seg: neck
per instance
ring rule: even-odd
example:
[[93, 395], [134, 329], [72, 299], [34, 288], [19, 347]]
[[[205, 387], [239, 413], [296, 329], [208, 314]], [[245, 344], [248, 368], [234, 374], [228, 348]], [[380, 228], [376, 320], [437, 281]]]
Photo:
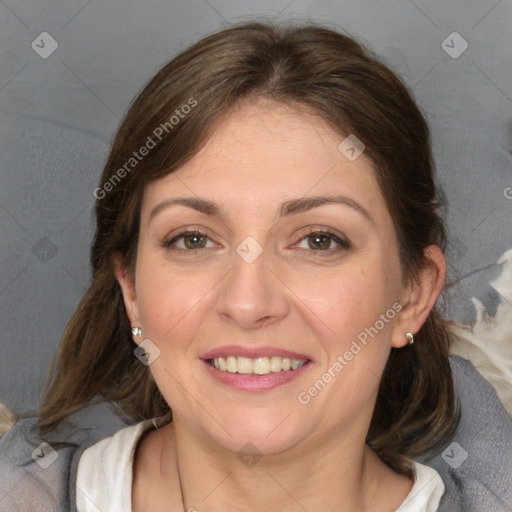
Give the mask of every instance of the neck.
[[[314, 447], [299, 446], [287, 452], [244, 459], [203, 439], [199, 440], [178, 423], [164, 426], [165, 434], [162, 438], [162, 478], [178, 479], [185, 511], [204, 511], [213, 512], [229, 510], [245, 511], [288, 512], [303, 510], [314, 510], [348, 512], [391, 510], [391, 505], [399, 506], [410, 489], [410, 482], [401, 481], [402, 486], [398, 496], [390, 495], [389, 484], [403, 478], [393, 472], [361, 441], [355, 443], [353, 438], [330, 438], [328, 442], [321, 444], [315, 443]], [[380, 508], [384, 494], [393, 502]]]

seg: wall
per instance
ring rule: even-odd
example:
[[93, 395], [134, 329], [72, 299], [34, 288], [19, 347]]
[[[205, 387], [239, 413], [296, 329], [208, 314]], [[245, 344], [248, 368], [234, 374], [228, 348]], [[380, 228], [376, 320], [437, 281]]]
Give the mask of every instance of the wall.
[[169, 2], [162, 0], [67, 0], [1, 0], [0, 5], [0, 230], [0, 322], [1, 328], [0, 399], [21, 412], [34, 411], [50, 359], [66, 323], [89, 282], [88, 251], [92, 232], [91, 213], [93, 194], [114, 130], [134, 95], [164, 62], [201, 36], [237, 21], [263, 15], [280, 20], [317, 21], [343, 28], [368, 44], [403, 76], [412, 89], [431, 123], [439, 178], [449, 201], [447, 219], [452, 239], [448, 253], [452, 275], [461, 277], [448, 312], [449, 317], [471, 323], [476, 315], [470, 296], [477, 296], [491, 316], [503, 297], [489, 283], [502, 269], [495, 261], [512, 245], [512, 31], [512, 2], [491, 0], [389, 0], [385, 2], [374, 0], [278, 0], [250, 1], [200, 0]]

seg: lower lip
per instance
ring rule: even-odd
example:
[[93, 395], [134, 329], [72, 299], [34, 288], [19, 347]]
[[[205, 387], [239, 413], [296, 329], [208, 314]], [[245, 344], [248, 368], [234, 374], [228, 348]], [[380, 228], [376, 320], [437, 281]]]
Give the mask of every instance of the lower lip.
[[284, 371], [277, 372], [264, 375], [244, 374], [234, 373], [218, 370], [207, 361], [203, 361], [207, 369], [214, 378], [224, 384], [239, 390], [250, 391], [263, 391], [270, 390], [290, 382], [300, 376], [310, 365], [310, 361], [306, 362], [303, 366], [296, 370]]

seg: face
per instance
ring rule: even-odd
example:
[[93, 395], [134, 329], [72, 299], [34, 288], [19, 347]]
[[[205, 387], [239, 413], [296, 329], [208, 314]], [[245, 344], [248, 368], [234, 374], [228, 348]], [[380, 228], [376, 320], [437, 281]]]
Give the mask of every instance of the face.
[[224, 119], [204, 148], [179, 170], [147, 186], [142, 201], [140, 234], [134, 281], [129, 277], [119, 278], [132, 325], [141, 327], [143, 336], [161, 351], [149, 367], [162, 393], [172, 409], [175, 423], [234, 452], [249, 441], [265, 454], [321, 443], [338, 435], [364, 437], [372, 415], [379, 381], [391, 348], [407, 344], [400, 312], [408, 292], [403, 286], [394, 227], [369, 159], [363, 154], [351, 162], [338, 148], [344, 137], [310, 114], [275, 103], [261, 101], [241, 106]]

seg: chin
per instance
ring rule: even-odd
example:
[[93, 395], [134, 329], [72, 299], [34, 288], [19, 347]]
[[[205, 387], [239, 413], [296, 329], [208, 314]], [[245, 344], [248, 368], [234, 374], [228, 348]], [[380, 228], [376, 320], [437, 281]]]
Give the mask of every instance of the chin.
[[304, 430], [304, 424], [292, 424], [290, 420], [292, 416], [291, 411], [285, 414], [269, 414], [266, 418], [262, 418], [261, 410], [253, 413], [242, 412], [238, 420], [232, 417], [222, 424], [223, 428], [216, 425], [214, 429], [206, 431], [209, 438], [223, 448], [239, 455], [253, 452], [257, 455], [269, 455], [278, 454], [291, 449], [298, 445], [306, 435], [297, 430]]

